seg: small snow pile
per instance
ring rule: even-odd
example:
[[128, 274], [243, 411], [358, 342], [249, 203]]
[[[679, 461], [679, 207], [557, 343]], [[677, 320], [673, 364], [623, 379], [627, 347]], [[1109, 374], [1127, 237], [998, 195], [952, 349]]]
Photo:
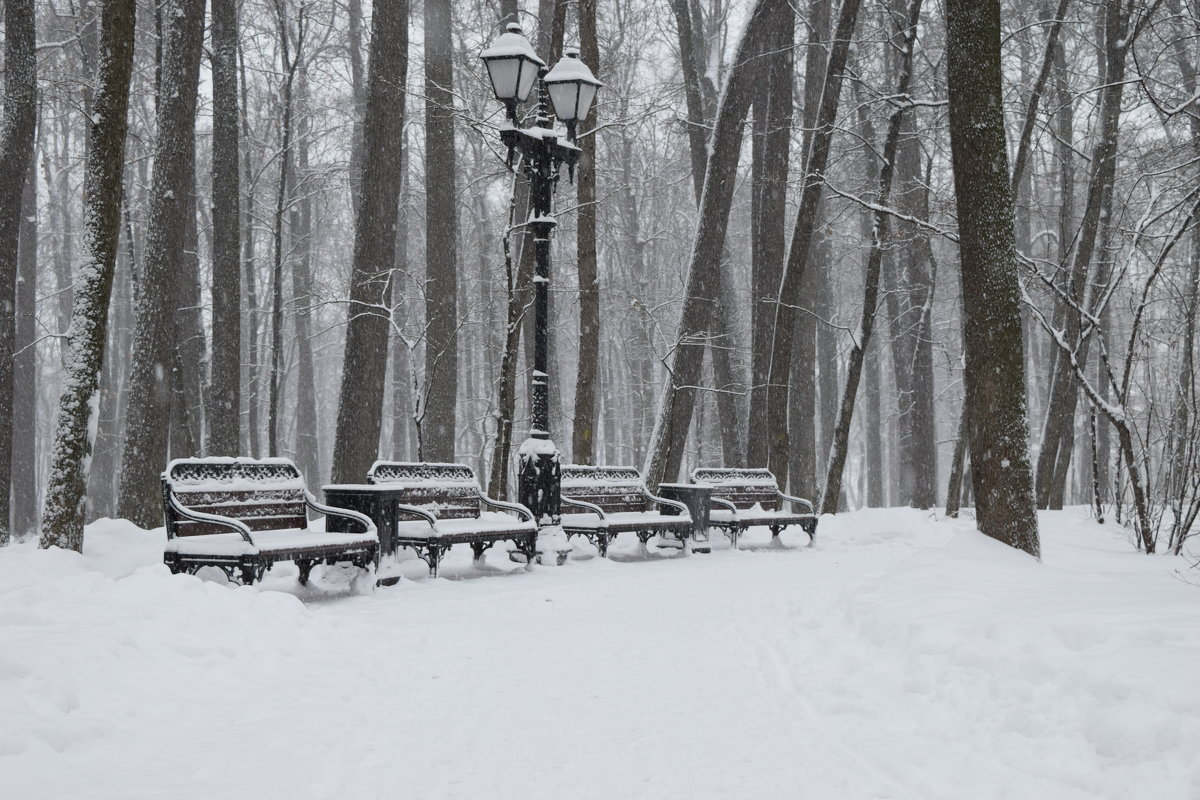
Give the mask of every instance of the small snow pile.
[[843, 730], [880, 764], [911, 765], [941, 754], [928, 780], [942, 796], [978, 795], [981, 784], [1020, 786], [1011, 796], [1059, 798], [1146, 797], [1192, 800], [1200, 796], [1200, 680], [1200, 588], [1172, 578], [1173, 571], [1187, 568], [1182, 560], [1139, 556], [1115, 530], [1088, 522], [1083, 509], [1042, 515], [1043, 563], [965, 528], [944, 547], [922, 550], [875, 582], [855, 582], [839, 599], [842, 618], [862, 639], [869, 658], [822, 664], [826, 675], [854, 688], [815, 701], [827, 712], [842, 717]]

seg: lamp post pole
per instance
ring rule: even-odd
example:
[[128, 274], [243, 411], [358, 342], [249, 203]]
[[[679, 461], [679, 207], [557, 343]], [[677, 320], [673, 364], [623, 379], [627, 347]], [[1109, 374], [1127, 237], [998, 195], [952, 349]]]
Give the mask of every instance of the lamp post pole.
[[507, 129], [501, 135], [511, 147], [518, 147], [522, 150], [524, 170], [530, 182], [530, 215], [527, 223], [532, 231], [535, 254], [534, 301], [534, 356], [531, 406], [531, 429], [519, 452], [518, 500], [532, 511], [540, 526], [558, 525], [561, 516], [559, 452], [549, 434], [549, 368], [548, 359], [549, 289], [551, 278], [551, 235], [557, 224], [552, 215], [552, 191], [557, 178], [559, 164], [566, 162], [573, 168], [580, 152], [572, 143], [560, 143], [550, 126], [547, 106], [548, 92], [544, 83], [539, 80], [539, 106], [535, 127], [526, 131]]
[[[559, 528], [561, 509], [561, 469], [559, 452], [549, 433], [548, 299], [551, 276], [551, 236], [556, 224], [552, 214], [552, 192], [564, 164], [572, 181], [581, 152], [574, 142], [578, 123], [585, 118], [601, 84], [580, 60], [577, 47], [564, 49], [564, 58], [548, 71], [524, 37], [519, 25], [512, 24], [482, 55], [497, 99], [504, 104], [508, 117], [500, 129], [500, 138], [508, 150], [507, 164], [512, 168], [514, 155], [520, 153], [520, 168], [530, 181], [530, 210], [526, 224], [532, 232], [535, 252], [534, 347], [530, 433], [519, 449], [518, 500], [532, 511], [540, 530], [538, 554], [554, 549], [561, 564], [569, 550]], [[535, 81], [538, 89], [538, 104], [535, 125], [529, 129], [517, 126], [517, 106], [527, 98]], [[552, 127], [550, 120], [551, 103], [556, 117], [567, 127], [564, 135]], [[557, 533], [558, 543], [549, 541]]]

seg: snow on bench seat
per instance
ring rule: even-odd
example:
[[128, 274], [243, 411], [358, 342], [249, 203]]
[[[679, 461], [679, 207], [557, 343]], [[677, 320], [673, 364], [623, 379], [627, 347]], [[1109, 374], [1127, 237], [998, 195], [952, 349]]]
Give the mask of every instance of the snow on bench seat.
[[483, 529], [490, 533], [536, 533], [538, 526], [531, 520], [518, 520], [509, 515], [495, 512], [486, 512], [478, 518], [464, 518], [438, 519], [432, 527], [427, 521], [419, 520], [398, 522], [396, 528], [398, 537], [403, 539], [412, 538], [441, 539], [475, 533]]
[[196, 535], [172, 538], [167, 543], [165, 552], [186, 555], [211, 555], [234, 556], [303, 551], [359, 545], [369, 545], [376, 542], [376, 536], [365, 534], [329, 533], [306, 529], [259, 530], [251, 534], [254, 542], [248, 542], [237, 532]]

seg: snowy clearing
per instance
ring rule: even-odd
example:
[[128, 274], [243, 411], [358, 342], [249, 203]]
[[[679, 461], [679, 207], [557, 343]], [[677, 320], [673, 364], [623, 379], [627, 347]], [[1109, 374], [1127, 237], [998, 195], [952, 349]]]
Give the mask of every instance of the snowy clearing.
[[[617, 540], [611, 562], [591, 557], [525, 572], [496, 548], [484, 570], [470, 567], [468, 548], [452, 553], [439, 580], [424, 579], [422, 563], [405, 562], [406, 581], [363, 597], [297, 588], [285, 573], [250, 589], [167, 573], [161, 562], [163, 535], [106, 520], [89, 528], [86, 556], [19, 545], [0, 552], [0, 766], [5, 796], [16, 798], [633, 798], [1145, 798], [1191, 800], [1200, 797], [1200, 590], [1184, 559], [1139, 556], [1114, 528], [1095, 526], [1080, 509], [1042, 515], [1043, 565], [974, 533], [969, 522], [944, 521], [910, 510], [862, 511], [822, 520], [816, 549], [769, 549], [765, 530], [743, 537], [743, 550], [688, 556], [639, 555], [636, 541]], [[782, 537], [793, 546], [807, 538], [798, 530]]]

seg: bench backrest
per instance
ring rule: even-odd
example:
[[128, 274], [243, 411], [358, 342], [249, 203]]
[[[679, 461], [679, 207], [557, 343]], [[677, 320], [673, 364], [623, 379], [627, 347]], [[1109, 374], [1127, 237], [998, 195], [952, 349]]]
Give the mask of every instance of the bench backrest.
[[707, 484], [713, 487], [712, 495], [732, 503], [738, 508], [749, 508], [758, 503], [764, 510], [778, 510], [780, 503], [779, 489], [776, 477], [769, 470], [760, 468], [696, 468], [691, 474], [691, 482]]
[[[304, 479], [295, 464], [287, 459], [213, 458], [189, 458], [171, 461], [163, 475], [164, 491], [173, 493], [180, 504], [192, 510], [240, 520], [253, 531], [307, 528]], [[179, 517], [166, 502], [165, 516], [169, 537], [231, 532], [229, 528], [211, 523], [190, 521]]]
[[[623, 467], [576, 465], [563, 465], [561, 469], [561, 496], [598, 505], [605, 513], [646, 512], [645, 484], [638, 470], [633, 467]], [[579, 509], [568, 506], [567, 513], [578, 512]]]
[[480, 517], [481, 489], [473, 470], [465, 464], [378, 461], [368, 470], [367, 483], [402, 490], [401, 504], [420, 507], [443, 519]]

